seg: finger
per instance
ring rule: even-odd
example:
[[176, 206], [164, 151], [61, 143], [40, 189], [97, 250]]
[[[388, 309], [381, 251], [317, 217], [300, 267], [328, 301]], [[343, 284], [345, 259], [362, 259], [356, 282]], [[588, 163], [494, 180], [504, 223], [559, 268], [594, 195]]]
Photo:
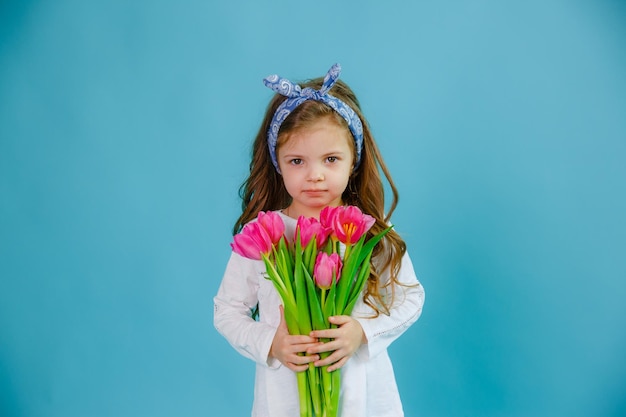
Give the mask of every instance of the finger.
[[312, 350], [313, 347], [317, 345], [316, 343], [315, 345], [309, 344], [303, 344], [301, 345], [292, 345], [289, 350], [293, 353], [297, 354], [316, 355], [319, 353]]
[[309, 365], [308, 364], [302, 365], [297, 365], [293, 363], [289, 363], [285, 364], [289, 369], [295, 372], [302, 372], [306, 371], [309, 367]]
[[285, 352], [291, 354], [315, 354], [315, 352], [309, 352], [309, 349], [319, 344], [319, 342], [296, 343], [292, 343], [288, 339], [284, 344], [283, 348], [284, 348]]
[[289, 338], [288, 343], [294, 345], [309, 345], [318, 343], [318, 340], [309, 336], [303, 335], [290, 335]]
[[333, 324], [339, 325], [339, 326], [347, 323], [353, 320], [350, 316], [342, 315], [340, 316], [333, 316], [329, 317], [329, 322]]
[[325, 352], [329, 352], [334, 351], [340, 348], [341, 344], [339, 342], [331, 341], [330, 342], [322, 343], [321, 342], [309, 347], [306, 352], [309, 354], [317, 354]]
[[319, 355], [290, 355], [287, 361], [296, 365], [305, 365], [314, 362], [319, 359]]
[[338, 329], [326, 329], [324, 330], [318, 330], [312, 331], [309, 335], [314, 338], [320, 339], [322, 338], [333, 339], [337, 337], [338, 337], [342, 330]]
[[335, 371], [335, 370], [339, 369], [344, 366], [348, 359], [348, 357], [345, 357], [343, 358], [334, 364], [328, 367], [327, 370], [329, 372]]
[[335, 351], [327, 357], [314, 362], [314, 366], [318, 367], [331, 365], [337, 362], [346, 357], [345, 354], [340, 351]]

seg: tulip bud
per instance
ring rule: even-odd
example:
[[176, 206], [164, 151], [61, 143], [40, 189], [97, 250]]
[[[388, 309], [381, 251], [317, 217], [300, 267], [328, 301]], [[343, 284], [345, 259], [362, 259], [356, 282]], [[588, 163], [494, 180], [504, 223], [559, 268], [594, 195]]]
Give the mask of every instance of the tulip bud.
[[335, 253], [329, 255], [324, 252], [320, 252], [317, 257], [314, 269], [314, 278], [317, 285], [323, 289], [329, 289], [332, 285], [333, 277], [336, 283], [340, 276], [342, 265], [341, 259], [339, 255]]
[[257, 217], [257, 221], [265, 230], [269, 236], [272, 243], [277, 244], [280, 240], [285, 230], [285, 226], [283, 221], [281, 217], [276, 212], [272, 211], [264, 212], [259, 212]]
[[357, 206], [346, 206], [344, 207], [338, 207], [332, 215], [332, 225], [334, 233], [338, 240], [345, 244], [354, 244], [372, 227], [375, 222], [373, 217], [363, 213]]
[[321, 248], [325, 244], [329, 234], [331, 233], [332, 229], [325, 227], [316, 219], [312, 217], [308, 218], [301, 216], [297, 219], [296, 232], [296, 237], [298, 229], [300, 232], [300, 241], [302, 248], [306, 247], [313, 238], [315, 237], [317, 249]]
[[262, 254], [268, 254], [271, 252], [273, 245], [270, 236], [258, 221], [246, 225], [241, 232], [234, 236], [231, 247], [234, 252], [249, 259], [262, 260]]

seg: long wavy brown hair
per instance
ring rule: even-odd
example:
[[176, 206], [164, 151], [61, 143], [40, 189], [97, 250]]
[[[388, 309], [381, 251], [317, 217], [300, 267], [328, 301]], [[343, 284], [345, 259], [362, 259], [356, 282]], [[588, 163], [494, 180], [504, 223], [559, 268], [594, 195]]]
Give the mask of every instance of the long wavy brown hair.
[[[358, 115], [363, 123], [363, 146], [360, 163], [351, 176], [342, 197], [344, 204], [357, 206], [364, 212], [374, 217], [376, 221], [368, 233], [372, 235], [379, 233], [387, 227], [398, 202], [399, 195], [388, 169], [374, 140], [369, 127], [363, 115], [357, 98], [352, 90], [339, 79], [331, 90], [331, 94], [350, 106]], [[255, 218], [259, 211], [278, 210], [287, 207], [291, 202], [291, 198], [287, 192], [282, 179], [273, 166], [267, 144], [267, 133], [273, 116], [278, 106], [287, 98], [276, 93], [269, 104], [262, 123], [253, 144], [249, 176], [240, 187], [239, 194], [242, 200], [242, 213], [234, 225], [233, 234], [238, 233], [244, 225]], [[388, 314], [395, 295], [395, 284], [399, 284], [398, 277], [402, 258], [406, 251], [406, 244], [395, 231], [391, 230], [374, 249], [371, 272], [364, 294], [364, 302], [374, 309], [376, 317], [381, 313]], [[279, 132], [276, 153], [292, 133], [300, 129], [304, 129], [322, 118], [330, 118], [349, 131], [346, 121], [326, 104], [316, 101], [310, 100], [304, 102], [291, 113], [282, 124]], [[385, 214], [385, 197], [381, 173], [385, 176], [392, 194], [389, 210]], [[300, 84], [302, 88], [309, 87], [320, 89], [324, 78], [317, 78]], [[388, 267], [390, 274], [389, 282], [381, 282], [380, 273]], [[385, 288], [389, 289], [391, 297], [383, 296], [380, 291]], [[353, 140], [353, 156], [357, 154]]]

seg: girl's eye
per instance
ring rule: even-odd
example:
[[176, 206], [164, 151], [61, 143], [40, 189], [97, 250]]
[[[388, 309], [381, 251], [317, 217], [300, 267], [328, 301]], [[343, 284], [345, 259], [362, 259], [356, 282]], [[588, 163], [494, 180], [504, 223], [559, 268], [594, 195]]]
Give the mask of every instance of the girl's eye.
[[298, 165], [302, 164], [302, 160], [298, 158], [295, 158], [290, 161], [290, 163], [293, 165]]
[[329, 156], [327, 159], [328, 162], [333, 163], [337, 161], [337, 157], [335, 156]]

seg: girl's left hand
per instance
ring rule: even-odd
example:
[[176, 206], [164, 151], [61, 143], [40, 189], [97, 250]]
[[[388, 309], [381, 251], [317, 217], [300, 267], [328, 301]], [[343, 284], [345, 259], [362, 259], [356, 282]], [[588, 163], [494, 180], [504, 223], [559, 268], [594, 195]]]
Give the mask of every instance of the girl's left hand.
[[326, 352], [332, 352], [328, 357], [315, 361], [314, 364], [316, 367], [329, 365], [328, 372], [341, 368], [361, 345], [367, 342], [363, 329], [358, 321], [349, 316], [333, 316], [329, 318], [330, 323], [338, 326], [337, 328], [312, 331], [309, 336], [320, 339], [333, 339], [325, 343], [320, 343], [313, 347], [307, 348], [307, 354], [316, 354]]

